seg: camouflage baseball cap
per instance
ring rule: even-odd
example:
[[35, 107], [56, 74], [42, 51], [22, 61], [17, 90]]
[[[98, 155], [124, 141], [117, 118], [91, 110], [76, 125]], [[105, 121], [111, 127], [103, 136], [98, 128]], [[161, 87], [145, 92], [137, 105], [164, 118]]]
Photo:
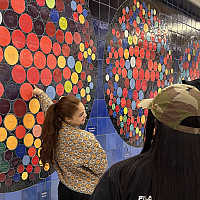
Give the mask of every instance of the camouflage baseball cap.
[[157, 119], [162, 123], [167, 126], [173, 129], [183, 132], [195, 134], [200, 134], [200, 128], [196, 128], [192, 127], [182, 126], [181, 123], [182, 120], [188, 117], [195, 116], [200, 116], [200, 94], [199, 90], [195, 87], [190, 85], [182, 84], [175, 84], [165, 88], [158, 93], [157, 96], [152, 99], [145, 99], [141, 101], [138, 105], [140, 107], [150, 109], [155, 117]]

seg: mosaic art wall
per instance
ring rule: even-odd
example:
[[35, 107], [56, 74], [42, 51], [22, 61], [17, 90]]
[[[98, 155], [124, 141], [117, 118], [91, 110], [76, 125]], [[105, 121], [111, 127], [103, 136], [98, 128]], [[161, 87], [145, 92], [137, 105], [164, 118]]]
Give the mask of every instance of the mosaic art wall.
[[[104, 86], [106, 103], [113, 125], [124, 141], [133, 146], [138, 147], [142, 147], [145, 140], [144, 132], [146, 117], [149, 111], [141, 109], [137, 106], [140, 101], [146, 98], [154, 98], [160, 90], [172, 84], [181, 83], [181, 79], [191, 80], [199, 78], [199, 68], [200, 64], [199, 43], [198, 39], [193, 37], [183, 45], [179, 46], [183, 52], [176, 57], [176, 51], [173, 47], [172, 39], [173, 33], [169, 29], [169, 16], [162, 13], [158, 6], [154, 3], [150, 1], [146, 1], [128, 0], [123, 3], [116, 13], [111, 24], [105, 44], [104, 63]], [[175, 59], [179, 61], [178, 67], [176, 66]], [[182, 45], [177, 42], [177, 46]]]
[[[48, 163], [42, 168], [39, 156], [41, 142], [40, 135], [44, 117], [37, 98], [32, 98], [33, 85], [36, 85], [45, 91], [52, 100], [57, 101], [62, 95], [72, 94], [81, 99], [86, 108], [87, 116], [88, 121], [92, 107], [96, 85], [96, 45], [94, 31], [89, 9], [85, 0], [68, 1], [58, 0], [38, 0], [34, 1], [16, 0], [1, 0], [0, 3], [0, 125], [0, 184], [1, 182], [0, 192], [9, 192], [19, 190], [35, 184], [47, 177], [54, 171]], [[82, 127], [85, 128], [87, 123]]]

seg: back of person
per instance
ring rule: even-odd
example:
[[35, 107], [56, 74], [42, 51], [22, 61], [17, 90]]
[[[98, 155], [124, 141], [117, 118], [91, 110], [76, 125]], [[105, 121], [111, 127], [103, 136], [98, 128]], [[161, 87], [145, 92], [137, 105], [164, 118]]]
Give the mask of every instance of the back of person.
[[[144, 151], [140, 155], [117, 163], [110, 168], [101, 179], [92, 196], [91, 200], [98, 200], [102, 199], [111, 200], [180, 200], [200, 200], [200, 134], [200, 126], [193, 127], [187, 122], [191, 122], [190, 117], [200, 117], [200, 92], [194, 87], [187, 85], [177, 84], [161, 91], [156, 97], [148, 102], [143, 101], [139, 106], [150, 109], [149, 112], [152, 122], [152, 127], [149, 123], [145, 130], [149, 138], [147, 138], [148, 144]], [[186, 118], [190, 119], [186, 122], [181, 122]]]

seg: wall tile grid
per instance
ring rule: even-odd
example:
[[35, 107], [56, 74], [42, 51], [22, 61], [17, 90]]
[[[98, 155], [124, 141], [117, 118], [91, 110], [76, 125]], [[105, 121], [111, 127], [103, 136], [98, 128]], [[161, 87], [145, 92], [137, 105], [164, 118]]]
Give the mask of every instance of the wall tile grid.
[[[102, 146], [106, 150], [109, 168], [114, 163], [138, 154], [141, 150], [141, 148], [135, 148], [128, 145], [123, 141], [115, 130], [110, 119], [104, 99], [103, 80], [103, 58], [106, 36], [109, 28], [109, 24], [112, 20], [112, 18], [120, 5], [125, 1], [123, 0], [89, 0], [89, 5], [92, 16], [98, 49], [98, 67], [97, 88], [92, 110], [88, 124], [86, 129], [94, 133]], [[174, 67], [178, 67], [179, 63], [178, 59], [180, 52], [180, 47], [184, 43], [186, 34], [188, 38], [193, 34], [193, 30], [198, 32], [200, 27], [199, 18], [200, 12], [198, 12], [196, 7], [184, 0], [159, 0], [154, 0], [155, 4], [165, 4], [167, 7], [162, 6], [163, 10], [161, 9], [163, 13], [170, 16], [165, 18], [172, 36], [171, 42], [176, 41], [178, 38], [180, 46], [174, 45], [172, 50], [175, 50], [174, 63]], [[0, 200], [27, 200], [46, 199], [57, 200], [57, 193], [58, 177], [56, 172], [43, 181], [36, 185], [26, 189], [11, 193], [0, 194]], [[44, 192], [48, 192], [45, 195]], [[182, 37], [177, 37], [181, 35]]]

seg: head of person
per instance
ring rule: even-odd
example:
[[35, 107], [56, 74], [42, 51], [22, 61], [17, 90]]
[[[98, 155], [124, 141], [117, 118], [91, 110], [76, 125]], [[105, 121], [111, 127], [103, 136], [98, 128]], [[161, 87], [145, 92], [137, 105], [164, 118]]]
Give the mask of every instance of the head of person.
[[45, 115], [45, 119], [42, 128], [42, 135], [41, 133], [42, 142], [41, 157], [40, 157], [43, 164], [47, 162], [53, 163], [53, 152], [56, 147], [57, 143], [58, 134], [64, 122], [65, 123], [74, 126], [76, 126], [83, 125], [85, 122], [87, 114], [86, 114], [84, 105], [83, 105], [81, 101], [73, 95], [68, 95], [63, 97], [56, 103], [51, 105], [48, 109]]
[[117, 183], [121, 187], [118, 191], [125, 191], [121, 194], [126, 200], [126, 192], [131, 179], [135, 179], [135, 185], [144, 188], [145, 193], [140, 195], [148, 196], [152, 195], [152, 199], [164, 200], [171, 199], [191, 199], [191, 193], [199, 197], [200, 169], [200, 124], [190, 123], [195, 118], [200, 118], [200, 91], [193, 86], [181, 84], [175, 84], [165, 88], [158, 93], [157, 96], [152, 99], [145, 99], [140, 102], [138, 106], [149, 110], [149, 116], [147, 119], [146, 132], [147, 140], [149, 140], [145, 150], [141, 154], [126, 161], [127, 163], [127, 169], [123, 168], [119, 176], [119, 180], [123, 180]]

